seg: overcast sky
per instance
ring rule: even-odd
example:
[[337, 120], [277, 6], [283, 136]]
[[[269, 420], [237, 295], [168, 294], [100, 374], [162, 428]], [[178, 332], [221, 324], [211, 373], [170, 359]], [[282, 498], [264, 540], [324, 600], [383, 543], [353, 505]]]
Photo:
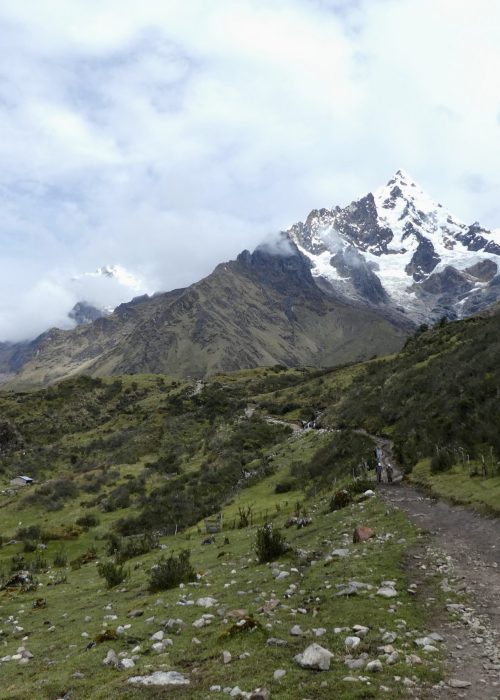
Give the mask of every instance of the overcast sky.
[[[61, 325], [68, 310], [84, 294], [93, 302], [117, 303], [143, 291], [165, 290], [186, 285], [209, 273], [216, 264], [258, 244], [266, 236], [306, 217], [312, 208], [346, 203], [386, 182], [399, 167], [406, 169], [423, 188], [466, 222], [478, 220], [488, 228], [500, 228], [500, 1], [488, 0], [23, 0], [0, 3], [0, 340], [31, 337], [52, 325]], [[70, 279], [103, 265], [122, 265], [140, 279], [134, 290], [116, 282], [95, 285], [94, 277]]]

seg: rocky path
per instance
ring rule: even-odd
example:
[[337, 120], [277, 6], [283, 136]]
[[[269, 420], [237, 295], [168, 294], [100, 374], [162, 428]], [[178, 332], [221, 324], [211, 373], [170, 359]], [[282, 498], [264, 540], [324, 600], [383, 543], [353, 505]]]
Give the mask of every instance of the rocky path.
[[[500, 520], [483, 517], [473, 512], [426, 496], [399, 479], [394, 484], [382, 484], [378, 491], [385, 500], [404, 511], [411, 521], [431, 534], [431, 546], [424, 552], [415, 555], [410, 565], [410, 574], [416, 578], [429, 571], [436, 571], [443, 576], [442, 590], [451, 602], [447, 603], [447, 611], [437, 623], [447, 643], [450, 659], [449, 675], [457, 682], [442, 688], [438, 695], [441, 699], [461, 697], [477, 700], [499, 700], [500, 690]], [[391, 459], [390, 443], [385, 445], [385, 460]]]

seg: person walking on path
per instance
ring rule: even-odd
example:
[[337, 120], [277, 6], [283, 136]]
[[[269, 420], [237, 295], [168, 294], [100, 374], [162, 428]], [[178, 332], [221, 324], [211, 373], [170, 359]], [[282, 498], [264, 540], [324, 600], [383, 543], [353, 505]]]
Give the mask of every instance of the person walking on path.
[[377, 483], [381, 483], [382, 481], [382, 465], [381, 463], [377, 463], [375, 470], [376, 475]]
[[387, 479], [388, 483], [392, 483], [393, 481], [393, 467], [391, 464], [387, 464], [386, 469]]

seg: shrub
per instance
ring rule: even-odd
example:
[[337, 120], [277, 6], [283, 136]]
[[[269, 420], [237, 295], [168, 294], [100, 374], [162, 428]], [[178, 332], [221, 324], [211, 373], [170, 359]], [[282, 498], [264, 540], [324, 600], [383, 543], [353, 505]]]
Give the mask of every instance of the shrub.
[[105, 579], [108, 588], [112, 588], [120, 584], [128, 577], [129, 573], [127, 569], [125, 569], [123, 565], [118, 565], [111, 561], [100, 562], [97, 567], [98, 575]]
[[58, 568], [64, 568], [67, 564], [67, 555], [63, 547], [60, 547], [54, 556], [53, 565]]
[[25, 540], [24, 542], [23, 551], [26, 552], [34, 552], [37, 548], [37, 544], [35, 541], [31, 540]]
[[159, 543], [158, 536], [152, 533], [146, 533], [122, 538], [114, 534], [110, 534], [107, 552], [109, 556], [114, 555], [117, 563], [122, 563], [129, 559], [149, 552], [159, 547]]
[[47, 562], [39, 552], [34, 557], [29, 563], [29, 571], [32, 573], [37, 573], [46, 571], [48, 568]]
[[294, 484], [290, 481], [286, 481], [282, 482], [278, 482], [276, 485], [274, 490], [275, 494], [278, 494], [290, 492], [294, 488]]
[[18, 530], [15, 536], [15, 539], [24, 541], [33, 540], [37, 540], [41, 538], [41, 527], [37, 525], [32, 525]]
[[130, 505], [130, 492], [126, 485], [117, 486], [102, 503], [102, 508], [104, 512], [112, 512], [118, 509], [128, 508]]
[[352, 496], [351, 492], [347, 489], [340, 489], [333, 495], [330, 501], [329, 505], [330, 511], [338, 510], [347, 506], [352, 502]]
[[178, 556], [171, 554], [168, 558], [162, 557], [152, 569], [150, 574], [149, 589], [152, 592], [170, 589], [182, 583], [193, 581], [196, 579], [196, 573], [190, 562], [190, 550], [182, 550]]
[[430, 468], [432, 473], [442, 472], [449, 470], [453, 466], [454, 460], [453, 455], [451, 451], [444, 448], [441, 449], [437, 448], [433, 456], [432, 456]]
[[96, 515], [92, 514], [88, 514], [78, 518], [76, 521], [76, 524], [84, 528], [89, 528], [97, 526], [99, 523], [99, 519]]
[[270, 562], [279, 557], [288, 551], [289, 547], [279, 530], [274, 530], [272, 524], [267, 523], [257, 530], [255, 550], [260, 563]]

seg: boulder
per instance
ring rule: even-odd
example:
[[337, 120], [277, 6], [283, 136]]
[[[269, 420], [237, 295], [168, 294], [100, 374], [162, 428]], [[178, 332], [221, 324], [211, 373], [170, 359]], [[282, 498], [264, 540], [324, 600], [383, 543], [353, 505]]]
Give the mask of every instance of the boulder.
[[293, 658], [302, 668], [325, 671], [329, 669], [331, 660], [333, 658], [333, 654], [328, 650], [315, 643], [313, 643], [306, 648], [303, 653], [297, 655]]
[[376, 533], [373, 529], [365, 526], [358, 526], [354, 529], [353, 536], [353, 543], [358, 543], [363, 542], [371, 538], [375, 537]]

